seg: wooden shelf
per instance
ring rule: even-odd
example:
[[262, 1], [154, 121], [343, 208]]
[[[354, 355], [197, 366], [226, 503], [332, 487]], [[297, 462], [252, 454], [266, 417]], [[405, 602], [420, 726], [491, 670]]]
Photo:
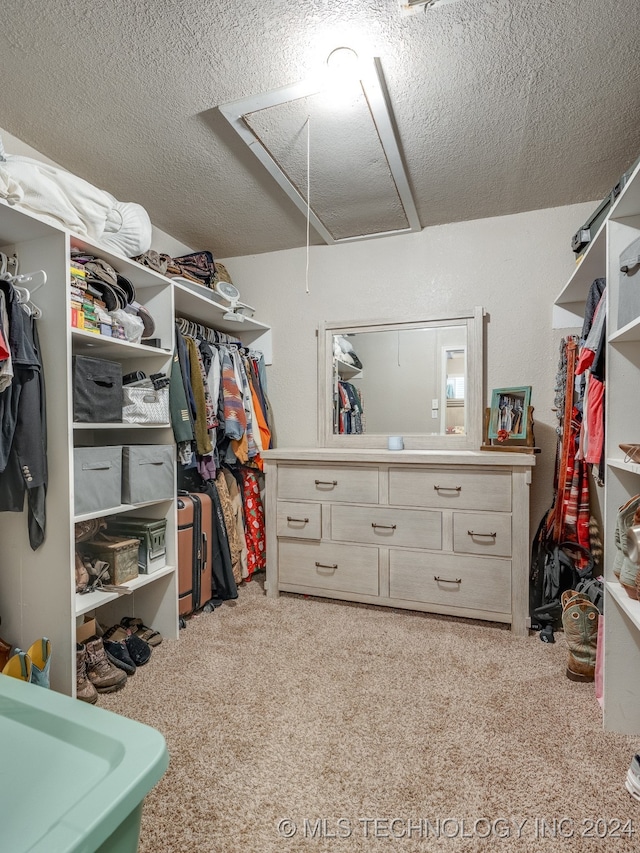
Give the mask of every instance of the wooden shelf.
[[630, 620], [638, 631], [640, 631], [640, 601], [635, 600], [630, 597], [618, 581], [608, 581], [606, 585], [607, 590], [612, 597]]
[[134, 424], [121, 422], [109, 423], [77, 423], [73, 422], [73, 430], [94, 430], [131, 429], [135, 430], [144, 429], [166, 429], [171, 427], [171, 423], [157, 424], [144, 424], [136, 423]]
[[638, 317], [628, 323], [620, 329], [610, 335], [608, 339], [609, 343], [614, 345], [618, 343], [633, 342], [640, 342], [640, 317]]
[[334, 362], [338, 376], [342, 379], [360, 378], [362, 375], [362, 369], [334, 357]]
[[159, 499], [137, 504], [122, 504], [117, 506], [79, 515], [75, 515], [73, 519], [74, 523], [112, 515], [163, 503], [174, 499]]
[[128, 341], [95, 334], [81, 329], [72, 328], [72, 339], [75, 352], [81, 352], [96, 357], [118, 358], [127, 357], [146, 358], [161, 357], [166, 359], [172, 355], [172, 351], [158, 347], [154, 347], [143, 344], [136, 344]]
[[[115, 592], [97, 590], [93, 592], [85, 594], [76, 593], [75, 598], [75, 615], [80, 616], [119, 598], [125, 598]], [[146, 574], [140, 574], [136, 578], [121, 585], [132, 591], [134, 591], [154, 582], [158, 579], [171, 574], [175, 572], [176, 566], [168, 565], [153, 572]]]

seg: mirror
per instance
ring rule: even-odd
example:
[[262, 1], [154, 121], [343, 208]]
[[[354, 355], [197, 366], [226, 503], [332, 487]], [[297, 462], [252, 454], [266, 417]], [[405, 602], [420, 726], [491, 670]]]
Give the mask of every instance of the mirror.
[[481, 443], [482, 425], [482, 367], [483, 309], [477, 308], [474, 312], [454, 317], [401, 323], [323, 323], [319, 333], [319, 439], [321, 446], [340, 446], [386, 448], [389, 435], [403, 435], [405, 449], [478, 449]]

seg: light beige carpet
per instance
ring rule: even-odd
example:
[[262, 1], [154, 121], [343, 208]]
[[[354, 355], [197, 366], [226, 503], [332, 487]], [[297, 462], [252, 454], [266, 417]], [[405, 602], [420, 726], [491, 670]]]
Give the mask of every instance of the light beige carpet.
[[564, 673], [566, 650], [562, 633], [554, 646], [542, 644], [535, 636], [517, 640], [505, 626], [294, 596], [266, 599], [259, 581], [242, 588], [237, 602], [190, 620], [179, 641], [163, 643], [120, 693], [100, 697], [100, 705], [159, 728], [166, 737], [172, 762], [164, 778], [145, 800], [140, 853], [270, 853], [274, 851], [414, 851], [447, 850], [548, 851], [636, 851], [640, 843], [628, 830], [640, 831], [640, 807], [623, 788], [626, 772], [638, 740], [604, 733], [592, 685], [570, 683]]

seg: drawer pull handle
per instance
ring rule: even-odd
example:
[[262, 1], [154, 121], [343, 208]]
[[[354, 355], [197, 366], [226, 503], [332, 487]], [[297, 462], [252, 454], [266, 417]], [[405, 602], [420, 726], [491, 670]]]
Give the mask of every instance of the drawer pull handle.
[[322, 481], [317, 479], [314, 481], [316, 485], [320, 485], [337, 486], [338, 482], [338, 481], [335, 480], [331, 481]]
[[434, 576], [434, 580], [437, 582], [442, 582], [449, 583], [460, 584], [462, 583], [462, 579], [448, 579], [437, 576]]
[[386, 529], [395, 530], [397, 526], [396, 524], [388, 525], [373, 523], [371, 524], [372, 528], [379, 528]]
[[296, 518], [289, 516], [287, 516], [287, 522], [308, 523], [309, 523], [309, 518]]
[[439, 491], [445, 490], [446, 491], [452, 491], [459, 492], [462, 490], [462, 486], [448, 487], [449, 486], [434, 485], [434, 490]]
[[467, 534], [472, 537], [486, 537], [495, 539], [497, 536], [497, 532], [490, 532], [488, 533], [478, 532], [471, 530], [467, 530]]
[[322, 564], [316, 560], [315, 565], [318, 568], [322, 568], [326, 569], [335, 570], [338, 568], [338, 564], [326, 565], [328, 564]]

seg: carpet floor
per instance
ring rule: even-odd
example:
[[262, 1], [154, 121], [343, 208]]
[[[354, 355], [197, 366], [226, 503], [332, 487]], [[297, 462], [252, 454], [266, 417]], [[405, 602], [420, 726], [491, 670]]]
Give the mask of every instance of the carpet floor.
[[167, 739], [171, 766], [145, 801], [139, 853], [261, 853], [310, 851], [354, 853], [392, 848], [407, 853], [436, 850], [573, 851], [638, 851], [640, 805], [628, 795], [623, 782], [638, 739], [603, 732], [593, 684], [575, 684], [565, 677], [566, 648], [562, 634], [549, 646], [534, 637], [515, 639], [506, 626], [292, 595], [266, 599], [259, 579], [241, 587], [238, 600], [189, 620], [178, 641], [164, 641], [119, 693], [100, 696], [99, 705], [158, 728]]

